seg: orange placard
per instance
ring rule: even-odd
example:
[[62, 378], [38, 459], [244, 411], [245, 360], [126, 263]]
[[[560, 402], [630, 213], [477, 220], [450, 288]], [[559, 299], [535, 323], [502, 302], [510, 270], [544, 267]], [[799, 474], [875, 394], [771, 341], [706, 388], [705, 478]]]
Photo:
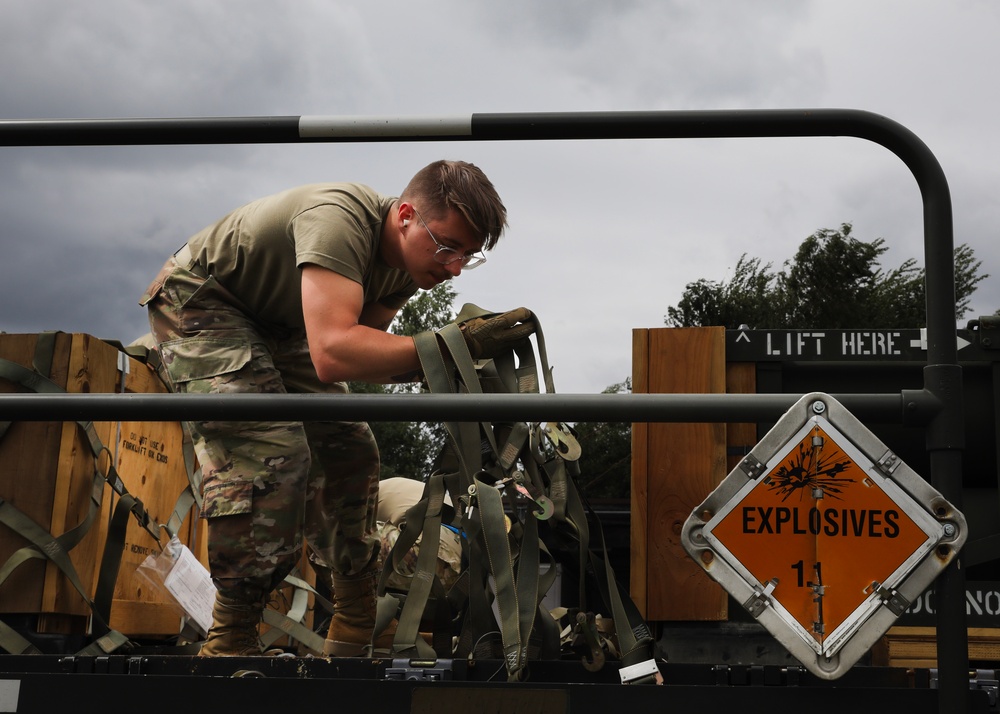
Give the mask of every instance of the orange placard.
[[764, 474], [749, 492], [711, 529], [714, 536], [761, 584], [777, 579], [772, 595], [806, 631], [820, 643], [850, 617], [871, 594], [873, 582], [883, 583], [930, 538], [862, 466], [858, 465], [823, 428], [815, 424], [779, 463]]

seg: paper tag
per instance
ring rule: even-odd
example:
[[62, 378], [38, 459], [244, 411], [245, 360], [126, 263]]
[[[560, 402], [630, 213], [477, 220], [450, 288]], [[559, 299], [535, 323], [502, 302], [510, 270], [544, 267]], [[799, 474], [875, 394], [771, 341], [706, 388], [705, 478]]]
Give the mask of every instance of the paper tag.
[[213, 621], [213, 608], [215, 600], [216, 588], [207, 569], [203, 566], [186, 546], [182, 546], [178, 555], [164, 581], [164, 585], [182, 608], [205, 633], [209, 630]]

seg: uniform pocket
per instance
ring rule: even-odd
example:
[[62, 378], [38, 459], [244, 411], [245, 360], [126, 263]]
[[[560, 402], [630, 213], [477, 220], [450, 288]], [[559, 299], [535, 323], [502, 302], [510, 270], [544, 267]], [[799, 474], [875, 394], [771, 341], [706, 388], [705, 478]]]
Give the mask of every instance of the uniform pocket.
[[226, 516], [247, 514], [252, 512], [254, 486], [253, 479], [230, 477], [224, 478], [216, 478], [204, 484], [202, 516], [210, 519]]
[[[253, 377], [251, 340], [248, 335], [235, 335], [230, 332], [228, 336], [200, 336], [166, 341], [160, 344], [162, 363], [174, 386], [174, 391], [189, 393], [230, 393], [256, 391]], [[191, 426], [195, 436], [195, 449], [204, 474], [203, 491], [203, 515], [208, 518], [249, 513], [252, 507], [254, 488], [254, 473], [246, 467], [245, 449], [251, 440], [241, 432], [247, 425], [242, 422], [218, 421], [192, 421]]]
[[[192, 382], [211, 381], [217, 389], [211, 390], [209, 384], [202, 388], [190, 390], [184, 389], [178, 391], [245, 391], [249, 384], [243, 385], [244, 389], [218, 389], [217, 378], [242, 372], [251, 361], [252, 356], [250, 339], [214, 337], [199, 337], [183, 338], [160, 343], [160, 352], [163, 365], [175, 385], [187, 385]], [[252, 378], [252, 370], [247, 370], [248, 378]]]
[[169, 261], [163, 267], [158, 274], [146, 289], [139, 302], [140, 306], [145, 306], [158, 296], [162, 290], [164, 283], [169, 275], [173, 270], [175, 266]]

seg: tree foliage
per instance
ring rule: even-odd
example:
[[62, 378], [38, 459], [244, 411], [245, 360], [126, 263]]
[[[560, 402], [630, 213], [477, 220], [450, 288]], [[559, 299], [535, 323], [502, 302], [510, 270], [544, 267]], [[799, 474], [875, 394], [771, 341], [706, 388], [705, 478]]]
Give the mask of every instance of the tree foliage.
[[[669, 326], [724, 326], [733, 330], [745, 324], [755, 329], [854, 328], [887, 329], [925, 327], [925, 271], [911, 258], [892, 270], [882, 269], [880, 262], [888, 248], [882, 238], [867, 242], [852, 236], [852, 224], [844, 223], [839, 230], [822, 229], [805, 239], [793, 258], [783, 263], [783, 270], [774, 272], [770, 263], [762, 266], [760, 259], [742, 255], [728, 283], [702, 279], [688, 284], [678, 304], [668, 308], [664, 322]], [[958, 322], [968, 313], [971, 296], [979, 283], [990, 276], [980, 272], [982, 262], [975, 259], [973, 249], [964, 243], [955, 249], [955, 318]]]
[[[772, 266], [744, 253], [727, 283], [701, 279], [688, 284], [678, 305], [669, 307], [664, 322], [669, 326], [724, 326], [733, 330], [744, 324], [757, 329], [854, 328], [890, 329], [925, 326], [925, 274], [911, 258], [892, 270], [884, 270], [879, 263], [888, 249], [883, 239], [865, 242], [852, 235], [852, 224], [844, 223], [839, 230], [821, 229], [803, 241], [793, 258], [785, 262], [781, 271], [773, 271]], [[588, 423], [575, 425], [583, 445], [580, 486], [591, 497], [628, 497], [631, 475], [631, 424]], [[989, 276], [980, 272], [981, 264], [967, 244], [955, 248], [956, 320], [966, 316], [975, 287]], [[630, 379], [604, 389], [604, 393], [631, 392]]]
[[[389, 422], [382, 421], [369, 423], [380, 449], [381, 462], [380, 479], [398, 476], [420, 479], [424, 478], [445, 441], [446, 436], [443, 425], [419, 422]], [[411, 336], [423, 331], [439, 329], [453, 321], [456, 317], [453, 307], [456, 294], [452, 285], [446, 281], [427, 291], [422, 291], [408, 301], [398, 314], [389, 329], [393, 334]], [[419, 384], [386, 385], [353, 382], [349, 385], [353, 393], [409, 393], [419, 391]]]
[[[669, 307], [664, 322], [669, 326], [724, 326], [733, 330], [744, 324], [756, 329], [854, 328], [883, 329], [922, 327], [925, 323], [925, 273], [912, 258], [887, 271], [880, 263], [888, 249], [881, 237], [867, 243], [853, 236], [851, 223], [844, 223], [838, 230], [822, 229], [807, 237], [779, 272], [757, 258], [742, 255], [731, 278], [725, 283], [702, 278], [687, 285], [678, 305]], [[631, 476], [631, 425], [627, 423], [581, 423], [574, 425], [582, 446], [579, 485], [589, 498], [628, 498]], [[381, 476], [425, 477], [447, 438], [442, 425], [410, 422], [373, 422], [372, 426], [382, 454]], [[440, 328], [456, 319], [453, 305], [456, 295], [451, 285], [446, 282], [409, 300], [389, 329], [396, 335], [411, 335]], [[979, 283], [988, 278], [970, 247], [964, 244], [955, 248], [956, 320], [961, 320], [968, 313], [971, 297]], [[419, 385], [377, 385], [351, 383], [352, 391], [371, 393], [404, 393], [419, 390]], [[630, 393], [631, 379], [607, 387], [603, 393]]]
[[[580, 468], [579, 486], [588, 498], [628, 498], [631, 479], [631, 423], [604, 423], [586, 422], [575, 424], [575, 429], [582, 448], [579, 464]], [[603, 390], [603, 394], [631, 393], [631, 377], [622, 382], [612, 385]]]
[[421, 291], [405, 304], [390, 327], [391, 332], [398, 335], [411, 336], [424, 331], [440, 329], [454, 320], [456, 316], [453, 307], [456, 294], [450, 281], [439, 284], [429, 291]]

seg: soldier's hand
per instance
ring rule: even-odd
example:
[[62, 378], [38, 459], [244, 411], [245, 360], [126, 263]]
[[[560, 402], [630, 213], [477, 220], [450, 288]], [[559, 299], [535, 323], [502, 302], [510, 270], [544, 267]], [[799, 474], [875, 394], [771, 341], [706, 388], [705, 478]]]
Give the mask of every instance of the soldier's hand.
[[461, 331], [473, 359], [490, 359], [512, 348], [513, 344], [531, 335], [535, 330], [534, 316], [530, 310], [522, 307], [495, 316], [482, 318], [472, 318], [461, 325]]

